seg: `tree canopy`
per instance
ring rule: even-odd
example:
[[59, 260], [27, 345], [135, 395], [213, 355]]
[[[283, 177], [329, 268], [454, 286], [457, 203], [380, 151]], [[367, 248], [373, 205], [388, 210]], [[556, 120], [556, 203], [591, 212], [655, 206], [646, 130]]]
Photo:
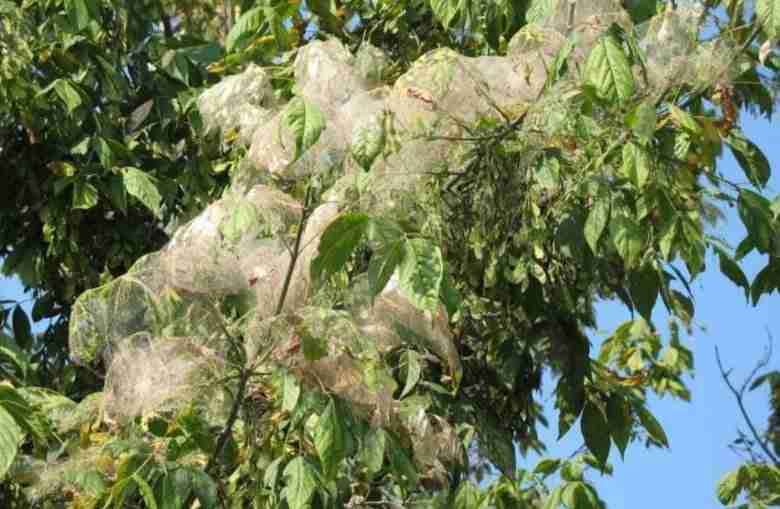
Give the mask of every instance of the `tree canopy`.
[[[780, 36], [780, 0], [694, 2], [531, 0], [315, 0], [0, 0], [0, 149], [8, 182], [0, 202], [0, 247], [4, 273], [19, 277], [35, 298], [31, 320], [49, 320], [44, 332], [35, 334], [21, 306], [4, 301], [0, 356], [0, 501], [12, 507], [308, 507], [605, 508], [587, 473], [612, 471], [609, 458], [637, 456], [636, 446], [669, 447], [668, 440], [647, 399], [652, 393], [687, 400], [694, 359], [683, 338], [696, 314], [691, 286], [714, 253], [721, 271], [753, 303], [780, 289], [780, 198], [766, 194], [771, 168], [761, 149], [739, 129], [744, 114], [773, 115], [779, 57], [773, 53]], [[716, 491], [721, 502], [763, 507], [780, 501], [780, 470], [769, 445], [775, 424], [766, 435], [753, 434], [766, 453], [726, 476]], [[584, 446], [578, 455], [527, 465], [521, 456], [547, 449], [536, 429], [549, 424], [566, 433], [581, 433]], [[589, 337], [597, 325], [596, 302], [618, 299], [633, 315], [594, 350]], [[718, 235], [723, 207], [736, 207], [748, 235], [734, 248]], [[744, 181], [729, 180], [718, 166], [723, 151], [731, 150], [744, 173]], [[544, 374], [554, 383], [556, 415], [545, 415], [539, 399]], [[765, 257], [765, 267], [749, 282], [739, 263], [751, 251]], [[666, 338], [652, 319], [657, 306], [665, 306], [671, 316]], [[771, 384], [775, 409], [776, 371], [754, 381]]]

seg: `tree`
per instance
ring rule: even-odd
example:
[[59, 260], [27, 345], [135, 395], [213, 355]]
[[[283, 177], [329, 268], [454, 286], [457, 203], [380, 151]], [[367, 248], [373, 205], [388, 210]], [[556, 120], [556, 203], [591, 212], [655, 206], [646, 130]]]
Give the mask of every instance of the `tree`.
[[[665, 432], [646, 404], [648, 392], [689, 399], [685, 380], [694, 362], [679, 336], [695, 316], [690, 284], [703, 270], [707, 251], [717, 254], [722, 272], [754, 302], [780, 288], [778, 253], [780, 201], [761, 194], [771, 172], [766, 157], [739, 129], [742, 109], [771, 115], [778, 60], [771, 52], [780, 30], [777, 0], [680, 5], [658, 2], [472, 1], [148, 2], [33, 0], [1, 3], [0, 152], [14, 164], [13, 195], [2, 203], [5, 267], [36, 292], [35, 318], [61, 316], [42, 337], [33, 338], [25, 313], [14, 307], [0, 353], [8, 380], [0, 386], [0, 464], [5, 500], [17, 505], [151, 507], [219, 506], [221, 500], [235, 507], [605, 507], [586, 475], [586, 468], [608, 471], [612, 445], [623, 456], [632, 442], [667, 448]], [[530, 470], [520, 469], [517, 454], [544, 449], [535, 429], [548, 421], [536, 399], [544, 371], [554, 374], [560, 436], [579, 423], [584, 452], [570, 459], [546, 459]], [[595, 301], [618, 298], [635, 314], [592, 353], [587, 331], [596, 326]], [[712, 229], [722, 206], [736, 206], [749, 234], [733, 252]], [[727, 146], [745, 171], [745, 184], [726, 180], [716, 162]], [[751, 284], [737, 262], [752, 250], [766, 256], [766, 266]], [[663, 340], [651, 318], [659, 298], [672, 314], [670, 338]]]

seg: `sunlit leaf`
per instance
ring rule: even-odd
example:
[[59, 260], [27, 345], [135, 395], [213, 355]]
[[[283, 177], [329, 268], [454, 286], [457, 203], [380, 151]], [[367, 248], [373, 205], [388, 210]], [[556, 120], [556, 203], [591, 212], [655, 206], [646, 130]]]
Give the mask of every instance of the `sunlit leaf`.
[[311, 264], [311, 273], [313, 281], [323, 281], [342, 269], [349, 258], [363, 240], [370, 226], [370, 219], [367, 215], [359, 213], [348, 213], [340, 216], [327, 227], [321, 236], [318, 250], [318, 254]]
[[618, 40], [612, 35], [605, 35], [594, 46], [585, 63], [584, 75], [587, 83], [593, 87], [601, 98], [621, 102], [627, 101], [634, 93], [635, 88], [633, 76], [629, 62]]
[[282, 125], [288, 129], [292, 134], [295, 140], [295, 158], [296, 160], [306, 151], [316, 143], [325, 127], [325, 118], [318, 106], [301, 98], [297, 97], [290, 102], [285, 110], [282, 120]]
[[124, 186], [128, 194], [138, 200], [157, 217], [161, 217], [161, 204], [162, 198], [159, 191], [152, 178], [146, 173], [136, 168], [130, 167], [125, 167], [122, 172]]
[[324, 412], [319, 418], [317, 430], [314, 437], [314, 444], [321, 462], [323, 472], [326, 478], [331, 478], [335, 475], [337, 468], [344, 457], [346, 453], [346, 440], [345, 435], [346, 431], [341, 417], [333, 400], [331, 400]]

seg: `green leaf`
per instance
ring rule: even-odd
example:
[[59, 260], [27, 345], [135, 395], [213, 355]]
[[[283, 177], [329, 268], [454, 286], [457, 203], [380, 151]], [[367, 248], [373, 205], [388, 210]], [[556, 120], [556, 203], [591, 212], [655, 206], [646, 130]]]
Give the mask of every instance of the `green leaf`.
[[383, 465], [386, 448], [386, 443], [387, 439], [386, 432], [380, 428], [371, 428], [367, 434], [363, 446], [360, 450], [359, 455], [359, 460], [365, 467], [369, 475], [373, 476], [381, 470]]
[[648, 433], [655, 441], [663, 446], [669, 448], [668, 439], [662, 427], [655, 417], [643, 406], [638, 406], [636, 409], [641, 423], [642, 425]]
[[549, 476], [557, 471], [561, 464], [561, 460], [557, 459], [547, 458], [540, 461], [536, 466], [533, 471], [534, 474], [539, 474], [545, 477]]
[[650, 142], [654, 136], [656, 125], [656, 108], [654, 103], [650, 101], [644, 101], [627, 115], [626, 122], [640, 141], [645, 144]]
[[676, 237], [678, 228], [678, 222], [676, 219], [669, 224], [663, 232], [659, 241], [659, 247], [665, 260], [671, 261], [672, 251]]
[[694, 134], [702, 134], [703, 130], [700, 124], [686, 111], [672, 104], [668, 105], [670, 115], [678, 126]]
[[86, 210], [96, 206], [99, 200], [98, 190], [90, 183], [79, 180], [74, 181], [72, 207], [75, 209], [82, 209]]
[[763, 254], [770, 252], [773, 234], [772, 222], [773, 218], [770, 202], [764, 197], [746, 189], [741, 189], [738, 198], [738, 213], [756, 249]]
[[360, 213], [348, 213], [340, 216], [327, 227], [321, 236], [317, 255], [311, 264], [311, 276], [314, 281], [322, 282], [343, 268], [349, 258], [364, 238], [371, 224], [370, 216]]
[[589, 449], [602, 465], [606, 464], [609, 455], [610, 445], [610, 436], [608, 423], [600, 408], [588, 400], [583, 410], [581, 421], [581, 429], [586, 445]]
[[18, 425], [25, 431], [31, 434], [36, 441], [43, 443], [46, 439], [47, 427], [45, 422], [42, 418], [31, 406], [21, 393], [9, 383], [5, 382], [0, 382], [0, 404], [15, 420]]
[[635, 86], [633, 76], [629, 62], [617, 38], [612, 35], [605, 35], [594, 46], [586, 60], [584, 74], [586, 82], [595, 89], [599, 97], [611, 101], [626, 102], [634, 93]]
[[780, 35], [780, 0], [757, 0], [755, 8], [758, 20], [762, 28], [768, 39], [777, 39]]
[[379, 113], [367, 123], [358, 125], [353, 132], [351, 146], [350, 144], [351, 155], [364, 171], [369, 171], [376, 158], [381, 154], [384, 149], [386, 140], [386, 136], [383, 119], [384, 113]]
[[560, 475], [561, 475], [561, 479], [570, 482], [583, 481], [584, 464], [579, 458], [575, 458], [563, 462]]
[[122, 169], [122, 174], [124, 186], [128, 194], [136, 198], [157, 217], [161, 218], [161, 204], [162, 198], [152, 178], [146, 173], [136, 168], [131, 167], [127, 167]]
[[652, 311], [657, 300], [660, 290], [660, 281], [657, 272], [650, 265], [645, 265], [636, 271], [630, 273], [629, 278], [629, 287], [632, 300], [637, 310], [643, 318], [650, 322], [652, 315]]
[[282, 410], [288, 412], [292, 412], [297, 405], [301, 392], [301, 388], [297, 379], [291, 373], [285, 373], [282, 377]]
[[261, 27], [265, 19], [265, 8], [260, 6], [249, 9], [238, 18], [225, 39], [225, 43], [227, 51], [233, 51], [238, 43], [257, 33]]
[[556, 0], [531, 0], [531, 1], [526, 12], [526, 19], [527, 23], [539, 23], [552, 14], [554, 9], [557, 5]]
[[28, 355], [18, 347], [16, 341], [4, 334], [0, 332], [0, 362], [8, 362], [12, 364], [18, 377], [23, 379], [30, 368], [30, 363]]
[[623, 171], [624, 177], [630, 181], [638, 189], [642, 189], [647, 183], [650, 173], [650, 160], [646, 151], [641, 147], [629, 141], [623, 148]]
[[54, 84], [54, 90], [66, 106], [68, 113], [72, 113], [76, 109], [83, 104], [82, 97], [77, 86], [73, 84], [69, 81], [64, 79], [57, 79]]
[[395, 476], [406, 486], [416, 486], [418, 481], [418, 475], [414, 465], [396, 437], [393, 433], [386, 433], [386, 445], [389, 462]]
[[542, 509], [557, 509], [560, 507], [563, 488], [563, 486], [558, 486], [552, 491], [545, 501]]
[[194, 497], [200, 502], [200, 506], [204, 509], [214, 509], [218, 507], [218, 492], [216, 482], [205, 472], [196, 468], [191, 468], [190, 472], [192, 480], [192, 489]]
[[607, 417], [609, 432], [622, 457], [623, 457], [631, 436], [632, 421], [630, 412], [630, 408], [627, 401], [616, 393], [612, 393], [607, 402]]
[[596, 509], [591, 504], [590, 498], [587, 491], [586, 486], [583, 482], [577, 481], [566, 484], [561, 496], [562, 503], [569, 509]]
[[290, 102], [285, 110], [282, 120], [282, 125], [291, 132], [295, 140], [296, 146], [294, 159], [297, 160], [302, 154], [316, 143], [325, 127], [325, 118], [318, 106], [299, 97], [296, 97]]
[[179, 509], [184, 506], [186, 500], [189, 496], [191, 492], [191, 478], [188, 471], [182, 468], [176, 468], [162, 477], [158, 483], [157, 488], [157, 500], [159, 509]]
[[746, 299], [749, 299], [750, 293], [750, 283], [742, 270], [733, 258], [724, 251], [720, 249], [715, 249], [719, 256], [720, 266], [721, 272], [736, 285], [744, 289]]
[[137, 474], [133, 474], [132, 477], [140, 492], [146, 508], [151, 509], [158, 509], [158, 505], [151, 487], [146, 481]]
[[240, 240], [242, 236], [256, 227], [261, 220], [261, 217], [255, 205], [247, 200], [238, 200], [234, 207], [229, 210], [229, 216], [219, 224], [219, 228], [224, 238], [230, 242], [236, 242]]
[[31, 325], [25, 312], [18, 304], [14, 309], [12, 316], [12, 326], [14, 335], [14, 339], [17, 345], [24, 349], [29, 349], [32, 344], [33, 338]]
[[318, 427], [314, 437], [314, 444], [321, 462], [323, 472], [326, 478], [333, 479], [338, 469], [339, 464], [345, 456], [346, 452], [346, 441], [344, 424], [341, 417], [338, 412], [334, 401], [332, 399], [320, 417], [318, 423]]
[[276, 11], [273, 7], [265, 7], [265, 13], [270, 30], [273, 35], [277, 51], [282, 52], [287, 51], [290, 45], [285, 20]]
[[24, 435], [23, 431], [17, 423], [12, 415], [7, 411], [2, 402], [0, 402], [0, 481], [4, 478], [8, 470], [15, 458]]
[[498, 420], [491, 411], [486, 410], [481, 413], [485, 414], [479, 418], [477, 435], [480, 452], [502, 473], [507, 476], [511, 476], [514, 472], [517, 462], [516, 453], [512, 435]]
[[430, 0], [431, 9], [436, 17], [442, 24], [445, 28], [449, 28], [454, 19], [457, 17], [459, 4], [459, 0]]
[[399, 399], [403, 398], [412, 391], [420, 379], [422, 369], [421, 366], [418, 353], [412, 350], [408, 350], [405, 355], [406, 377], [405, 385]]
[[322, 337], [313, 335], [307, 331], [299, 335], [305, 361], [312, 362], [322, 359], [328, 354], [328, 350], [326, 340]]
[[283, 473], [287, 485], [284, 491], [285, 497], [290, 509], [307, 509], [319, 485], [317, 473], [313, 466], [302, 457], [298, 456], [291, 461], [286, 466]]
[[468, 479], [467, 481], [461, 483], [455, 496], [455, 499], [453, 505], [453, 509], [478, 509], [484, 493]]
[[632, 219], [626, 216], [619, 216], [616, 218], [612, 218], [610, 225], [610, 233], [615, 247], [618, 253], [624, 261], [627, 268], [631, 268], [636, 266], [641, 258], [643, 245], [643, 238], [644, 234], [641, 226]]
[[638, 25], [648, 20], [658, 13], [658, 0], [631, 0], [624, 3], [629, 14], [635, 25]]
[[717, 497], [721, 504], [726, 505], [731, 505], [735, 503], [742, 488], [739, 481], [739, 469], [738, 469], [724, 475], [717, 483]]
[[599, 240], [610, 219], [610, 204], [608, 196], [600, 195], [592, 206], [584, 227], [584, 234], [587, 242], [594, 254], [597, 254]]
[[70, 22], [73, 24], [77, 31], [79, 31], [86, 27], [91, 19], [91, 15], [86, 0], [66, 0], [66, 4], [67, 14]]
[[368, 274], [370, 293], [372, 299], [382, 292], [395, 271], [404, 261], [408, 257], [415, 257], [414, 253], [405, 238], [401, 238], [383, 245], [374, 252], [369, 263]]
[[729, 135], [725, 140], [730, 147], [738, 163], [751, 184], [758, 188], [763, 188], [767, 183], [771, 174], [771, 168], [768, 160], [759, 147], [746, 138], [742, 133], [737, 130], [732, 130]]
[[400, 268], [400, 289], [403, 295], [417, 308], [435, 313], [438, 308], [440, 291], [444, 273], [444, 265], [440, 248], [425, 239], [418, 238], [409, 241], [409, 250]]

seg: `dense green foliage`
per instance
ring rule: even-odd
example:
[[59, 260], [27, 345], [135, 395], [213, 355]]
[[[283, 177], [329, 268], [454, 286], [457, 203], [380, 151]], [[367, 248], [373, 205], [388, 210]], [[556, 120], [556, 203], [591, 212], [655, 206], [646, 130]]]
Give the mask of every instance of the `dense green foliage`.
[[[50, 319], [44, 333], [33, 334], [30, 320], [16, 303], [4, 302], [0, 351], [0, 505], [12, 507], [249, 507], [457, 507], [604, 508], [587, 476], [588, 468], [609, 473], [614, 450], [630, 458], [632, 442], [668, 448], [667, 436], [646, 402], [650, 393], [688, 400], [693, 358], [681, 336], [695, 316], [691, 283], [704, 271], [707, 252], [718, 256], [720, 270], [754, 303], [780, 288], [780, 198], [763, 194], [771, 169], [760, 149], [740, 132], [740, 113], [771, 114], [780, 58], [771, 53], [780, 33], [780, 0], [708, 1], [693, 7], [651, 0], [627, 1], [602, 31], [572, 25], [579, 8], [597, 12], [587, 20], [599, 26], [598, 10], [621, 2], [441, 0], [366, 1], [186, 0], [0, 0], [0, 157], [7, 163], [0, 207], [0, 249], [5, 273], [19, 277], [35, 298], [32, 320]], [[295, 63], [315, 41], [332, 38], [354, 53], [369, 44], [386, 60], [366, 75], [440, 117], [416, 134], [400, 128], [399, 114], [385, 110], [352, 134], [348, 157], [326, 173], [257, 173], [238, 130], [207, 129], [197, 100], [207, 88], [256, 65], [264, 69], [280, 112], [275, 141], [292, 152], [284, 168], [301, 167], [328, 135], [333, 112], [303, 97]], [[162, 286], [148, 295], [135, 284], [150, 273], [156, 254], [191, 219], [219, 200], [230, 213], [220, 224], [220, 239], [231, 248], [262, 222], [261, 240], [281, 238], [289, 257], [281, 266], [283, 284], [261, 311], [248, 292], [210, 283], [211, 292]], [[543, 60], [545, 79], [533, 89], [535, 99], [462, 118], [442, 106], [449, 92], [438, 87], [462, 56], [485, 57], [548, 52], [549, 19], [562, 17], [564, 37]], [[154, 355], [188, 360], [210, 402], [176, 391], [165, 396], [181, 403], [140, 412], [111, 412], [120, 391], [105, 382], [136, 367], [108, 337], [133, 319], [148, 328], [131, 330], [159, 337]], [[410, 327], [386, 350], [355, 324], [361, 298], [380, 310], [388, 288], [397, 288], [398, 298], [447, 334], [430, 340]], [[538, 399], [544, 372], [553, 375], [559, 435], [580, 430], [585, 448], [570, 459], [545, 459], [533, 468], [521, 468], [517, 453], [545, 449], [536, 428], [548, 422]], [[743, 491], [755, 508], [778, 502], [780, 472], [769, 456], [725, 477], [717, 492], [723, 504], [735, 503]], [[382, 194], [393, 174], [382, 170], [402, 149], [422, 143], [446, 144], [447, 158], [415, 181]], [[587, 335], [597, 324], [593, 305], [600, 299], [620, 299], [636, 316], [616, 329], [594, 353]], [[115, 296], [148, 310], [130, 318], [117, 313], [89, 331], [105, 342], [69, 352], [85, 329], [78, 322]], [[664, 80], [657, 74], [658, 49], [677, 22], [688, 39], [673, 68], [695, 67], [686, 78]], [[736, 207], [749, 235], [733, 250], [716, 235], [720, 207]], [[282, 203], [268, 217], [234, 193], [243, 185], [266, 185]], [[309, 256], [306, 231], [338, 194], [338, 205]], [[723, 150], [732, 150], [745, 175], [745, 183], [726, 180], [716, 165]], [[738, 266], [754, 250], [766, 258], [766, 266], [751, 283]], [[662, 338], [652, 320], [653, 309], [662, 304], [670, 311], [670, 337]], [[313, 287], [305, 307], [292, 308], [297, 282]], [[200, 335], [211, 342], [183, 347], [167, 340]], [[328, 373], [320, 370], [336, 346], [349, 342]], [[777, 373], [756, 380], [771, 383], [777, 412]], [[372, 398], [356, 393], [365, 379]], [[326, 378], [338, 368], [342, 380]]]

